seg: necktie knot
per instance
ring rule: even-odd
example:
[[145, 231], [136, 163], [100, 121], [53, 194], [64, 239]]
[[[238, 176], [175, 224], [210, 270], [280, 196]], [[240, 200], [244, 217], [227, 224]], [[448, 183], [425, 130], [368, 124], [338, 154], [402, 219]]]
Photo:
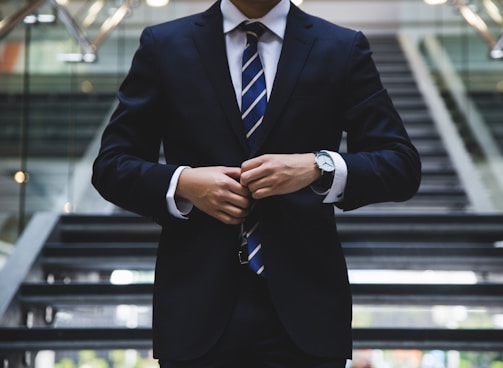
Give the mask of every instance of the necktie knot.
[[240, 29], [241, 29], [246, 33], [247, 37], [247, 42], [248, 44], [253, 43], [257, 43], [260, 38], [264, 33], [266, 29], [266, 28], [262, 23], [258, 22], [253, 22], [251, 23], [243, 23], [240, 25]]

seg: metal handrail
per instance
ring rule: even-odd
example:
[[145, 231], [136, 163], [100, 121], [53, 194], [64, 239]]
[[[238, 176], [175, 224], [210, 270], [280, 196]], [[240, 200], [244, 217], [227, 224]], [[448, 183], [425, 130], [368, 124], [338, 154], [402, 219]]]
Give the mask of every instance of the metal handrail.
[[23, 7], [13, 14], [4, 19], [0, 21], [0, 41], [4, 37], [19, 23], [23, 21], [25, 17], [33, 12], [44, 3], [47, 1], [45, 0], [34, 0], [29, 2]]
[[[122, 4], [104, 21], [100, 28], [100, 32], [93, 41], [89, 41], [82, 29], [69, 12], [66, 7], [54, 0], [49, 0], [50, 4], [56, 11], [59, 18], [67, 30], [80, 46], [82, 50], [81, 58], [77, 61], [93, 62], [96, 61], [96, 53], [98, 48], [113, 30], [122, 22], [129, 12], [133, 4], [133, 0], [124, 0]], [[8, 17], [0, 21], [0, 40], [4, 37], [18, 24], [23, 21], [25, 17], [33, 12], [47, 1], [45, 0], [33, 0], [20, 9], [15, 13]]]
[[31, 268], [43, 247], [50, 233], [58, 221], [59, 216], [53, 213], [45, 212], [39, 212], [34, 215], [29, 224], [18, 241], [13, 252], [9, 257], [5, 265], [0, 271], [0, 319], [4, 316], [8, 308], [11, 304], [19, 288], [26, 278]]
[[[467, 23], [478, 32], [482, 39], [489, 45], [490, 49], [489, 56], [493, 59], [503, 59], [503, 35], [498, 39], [489, 32], [489, 28], [485, 20], [473, 10], [465, 1], [459, 0], [454, 0], [454, 4], [459, 10], [462, 16]], [[497, 4], [494, 1], [488, 0], [483, 2], [484, 3], [484, 7], [493, 21], [498, 24], [503, 24], [503, 17]], [[497, 12], [491, 11], [490, 9], [496, 10]]]
[[123, 20], [127, 15], [132, 7], [133, 1], [131, 0], [124, 0], [122, 4], [104, 21], [100, 28], [100, 32], [93, 41], [89, 41], [85, 34], [79, 25], [64, 6], [59, 3], [55, 0], [50, 0], [51, 4], [56, 10], [59, 18], [63, 23], [68, 32], [74, 37], [79, 44], [82, 50], [82, 55], [74, 61], [94, 62], [97, 58], [97, 50], [102, 43], [108, 36]]
[[[147, 327], [127, 328], [60, 328], [56, 329], [39, 327], [30, 328], [22, 327], [6, 328], [0, 327], [0, 351], [18, 352], [23, 351], [95, 349], [151, 349], [152, 329]], [[424, 350], [437, 349], [471, 351], [501, 351], [503, 347], [503, 330], [493, 329], [446, 329], [424, 328], [353, 328], [354, 349], [414, 349]]]
[[97, 49], [105, 39], [110, 33], [114, 29], [122, 22], [129, 12], [132, 6], [133, 2], [132, 0], [125, 0], [122, 5], [117, 8], [114, 13], [105, 20], [100, 28], [100, 31], [96, 38], [93, 40], [92, 45]]
[[493, 21], [501, 25], [503, 25], [503, 2], [500, 0], [482, 0], [482, 4], [486, 11]]
[[490, 52], [490, 57], [494, 59], [503, 59], [503, 34], [498, 40], [493, 47]]
[[89, 42], [86, 36], [79, 26], [75, 20], [64, 6], [60, 4], [55, 0], [50, 0], [51, 6], [56, 10], [58, 18], [63, 24], [67, 30], [78, 43], [83, 51], [83, 56], [84, 60], [95, 61], [96, 57], [96, 50], [94, 46]]

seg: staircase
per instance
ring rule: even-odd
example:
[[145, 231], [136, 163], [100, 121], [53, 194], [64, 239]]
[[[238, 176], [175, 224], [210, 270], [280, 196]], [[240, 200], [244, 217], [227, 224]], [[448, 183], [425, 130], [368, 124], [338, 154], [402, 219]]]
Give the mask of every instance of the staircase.
[[[73, 164], [80, 160], [114, 105], [116, 100], [115, 84], [112, 78], [89, 77], [86, 81], [99, 90], [92, 93], [68, 90], [68, 77], [60, 76], [43, 77], [31, 76], [31, 86], [32, 92], [26, 95], [16, 90], [23, 82], [19, 76], [0, 75], [0, 182], [0, 195], [1, 211], [6, 214], [18, 213], [22, 199], [25, 211], [29, 214], [54, 208], [54, 202], [58, 202], [59, 197], [68, 190], [68, 180], [72, 176]], [[12, 179], [14, 173], [22, 168], [28, 172], [29, 179], [23, 189], [24, 193], [20, 194], [20, 185]]]
[[[392, 305], [399, 309], [409, 307], [429, 310], [433, 305], [478, 307], [490, 314], [503, 304], [503, 289], [501, 273], [503, 269], [503, 214], [474, 214], [464, 189], [432, 121], [397, 41], [394, 36], [374, 36], [370, 40], [382, 79], [403, 119], [413, 141], [421, 155], [423, 163], [423, 180], [417, 196], [408, 202], [380, 204], [338, 215], [338, 228], [350, 271], [355, 307], [376, 309]], [[150, 327], [152, 282], [159, 228], [147, 219], [125, 213], [108, 216], [64, 215], [38, 212], [30, 223], [5, 267], [0, 272], [0, 361], [9, 366], [31, 366], [35, 352], [43, 350], [60, 351], [126, 349], [149, 351], [151, 334]], [[410, 315], [400, 311], [386, 318], [359, 321], [355, 312], [354, 341], [355, 349], [387, 349], [503, 351], [503, 330], [481, 325], [471, 328], [447, 328], [422, 316], [420, 327], [411, 327]], [[470, 271], [471, 279], [453, 280], [433, 284], [418, 280], [396, 280], [377, 283], [357, 282], [357, 274], [370, 270], [391, 271]]]
[[382, 81], [402, 118], [412, 141], [420, 153], [422, 164], [422, 181], [418, 192], [415, 197], [401, 205], [388, 203], [369, 206], [365, 210], [375, 210], [415, 212], [456, 212], [469, 210], [470, 204], [450, 158], [438, 133], [408, 65], [397, 39], [392, 36], [374, 36], [368, 39], [374, 52], [374, 59], [381, 76]]
[[13, 94], [1, 93], [0, 98], [0, 121], [3, 131], [0, 137], [0, 157], [19, 157], [23, 138], [23, 110], [27, 108], [27, 117], [26, 138], [29, 143], [28, 150], [28, 155], [32, 157], [68, 157], [77, 158], [81, 156], [96, 133], [115, 100], [115, 94], [99, 94], [57, 93], [53, 94], [43, 93], [32, 94], [26, 97], [20, 94]]
[[[6, 266], [0, 273], [0, 286], [3, 294], [14, 298], [1, 301], [0, 358], [19, 363], [26, 353], [43, 350], [112, 349], [149, 349], [151, 336], [150, 328], [152, 281], [146, 280], [129, 283], [113, 283], [113, 271], [125, 269], [147, 276], [154, 268], [157, 240], [160, 233], [158, 226], [141, 217], [126, 215], [102, 216], [61, 216], [40, 212], [31, 222]], [[378, 307], [384, 305], [427, 307], [432, 305], [497, 306], [503, 302], [503, 284], [485, 278], [503, 269], [503, 247], [494, 246], [503, 239], [503, 215], [434, 215], [420, 214], [372, 216], [355, 214], [339, 216], [338, 227], [349, 267], [352, 271], [369, 269], [392, 270], [470, 270], [481, 278], [475, 283], [415, 284], [400, 283], [382, 284], [353, 283], [354, 305]], [[395, 320], [390, 326], [382, 326], [377, 320], [364, 327], [355, 326], [355, 349], [454, 349], [500, 351], [503, 347], [503, 331], [490, 328], [458, 329], [450, 330], [431, 325], [420, 328], [411, 328]], [[120, 320], [118, 310], [125, 310], [130, 313]]]
[[470, 97], [474, 102], [482, 116], [486, 124], [491, 135], [498, 145], [500, 151], [503, 155], [503, 92], [471, 92]]

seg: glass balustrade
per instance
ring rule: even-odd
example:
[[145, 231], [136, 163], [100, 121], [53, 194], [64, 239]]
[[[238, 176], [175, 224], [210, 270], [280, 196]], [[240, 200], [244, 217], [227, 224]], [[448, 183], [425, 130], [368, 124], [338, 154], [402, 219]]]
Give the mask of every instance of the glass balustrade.
[[[97, 151], [100, 134], [116, 102], [115, 94], [128, 69], [142, 29], [147, 25], [175, 18], [207, 8], [211, 2], [194, 0], [173, 0], [169, 5], [155, 8], [142, 1], [97, 0], [93, 1], [31, 1], [4, 0], [0, 2], [0, 268], [7, 258], [20, 234], [35, 212], [48, 211], [63, 213], [109, 213], [114, 209], [96, 194], [90, 185], [91, 164]], [[441, 125], [437, 126], [445, 139], [453, 131], [459, 136], [460, 149], [467, 151], [473, 166], [467, 174], [465, 168], [456, 166], [464, 184], [470, 185], [474, 179], [486, 191], [491, 211], [503, 212], [503, 0], [454, 1], [410, 0], [378, 2], [353, 0], [334, 1], [334, 5], [357, 11], [348, 15], [333, 14], [340, 24], [347, 18], [350, 27], [361, 23], [361, 29], [372, 34], [382, 32], [382, 25], [364, 12], [372, 6], [395, 10], [386, 14], [387, 26], [400, 36], [401, 44], [411, 48], [408, 56], [416, 77], [431, 79], [442, 106], [437, 113], [452, 124], [452, 131]], [[459, 328], [488, 327], [503, 328], [501, 306], [398, 306], [392, 305], [371, 306], [356, 304], [354, 327], [409, 326]], [[501, 352], [397, 351], [370, 350], [356, 350], [352, 367], [501, 367], [503, 363]], [[101, 308], [94, 306], [63, 306], [56, 315], [58, 325], [80, 326], [99, 317], [115, 326], [148, 326], [151, 312], [149, 303], [143, 305]], [[92, 353], [46, 352], [37, 358], [58, 363], [77, 357], [84, 363], [98, 358]], [[326, 0], [306, 0], [301, 6], [324, 17], [331, 14]], [[137, 362], [144, 353], [125, 352], [116, 353], [116, 359]], [[454, 161], [457, 151], [448, 151]]]
[[[210, 4], [203, 1], [174, 1], [167, 6], [156, 8], [148, 6], [142, 1], [31, 1], [26, 13], [21, 1], [7, 0], [0, 3], [0, 123], [2, 128], [0, 132], [0, 220], [1, 238], [4, 243], [13, 243], [33, 213], [42, 210], [69, 212], [110, 210], [108, 206], [94, 196], [88, 182], [81, 179], [89, 174], [89, 163], [96, 149], [96, 139], [115, 102], [115, 93], [129, 66], [132, 55], [137, 46], [140, 31], [146, 25], [174, 18], [206, 8]], [[492, 191], [497, 210], [503, 208], [500, 197], [503, 180], [499, 161], [503, 144], [501, 114], [503, 83], [502, 60], [497, 59], [502, 31], [502, 0], [451, 1], [438, 5], [430, 5], [422, 1], [403, 0], [382, 5], [397, 12], [385, 20], [395, 24], [396, 32], [410, 36], [415, 46], [419, 47], [433, 77], [452, 112], [462, 116], [457, 122], [460, 133], [486, 184]], [[362, 30], [374, 31], [370, 25], [378, 23], [353, 14], [358, 5], [352, 5], [347, 16], [333, 17], [342, 24], [346, 18], [355, 27], [360, 21]], [[319, 1], [307, 2], [303, 5], [310, 11], [325, 11], [327, 5]], [[361, 2], [362, 12], [368, 4]]]

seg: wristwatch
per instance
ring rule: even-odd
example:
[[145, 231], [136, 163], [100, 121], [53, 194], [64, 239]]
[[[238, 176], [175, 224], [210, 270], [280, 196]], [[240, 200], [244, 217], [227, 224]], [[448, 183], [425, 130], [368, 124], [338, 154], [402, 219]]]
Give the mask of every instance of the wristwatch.
[[311, 185], [314, 191], [320, 194], [324, 194], [328, 192], [332, 185], [335, 173], [335, 165], [333, 160], [331, 156], [327, 151], [322, 150], [315, 152], [315, 163], [321, 174], [320, 178]]

